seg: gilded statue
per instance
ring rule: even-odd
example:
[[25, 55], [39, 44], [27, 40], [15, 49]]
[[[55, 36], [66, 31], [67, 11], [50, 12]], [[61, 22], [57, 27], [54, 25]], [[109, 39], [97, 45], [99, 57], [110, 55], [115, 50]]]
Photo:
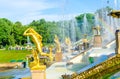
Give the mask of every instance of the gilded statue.
[[67, 46], [71, 46], [71, 42], [69, 37], [67, 37], [66, 39], [65, 37], [65, 42]]
[[87, 38], [87, 34], [84, 34], [83, 43], [87, 43], [88, 42]]
[[71, 47], [72, 49], [71, 41], [69, 37], [68, 37], [66, 38], [65, 39], [65, 43], [67, 46], [67, 50], [70, 54], [71, 52]]
[[[43, 69], [47, 67], [45, 65], [41, 65], [39, 55], [44, 56], [46, 56], [50, 58], [50, 61], [54, 61], [53, 60], [52, 52], [51, 52], [48, 54], [43, 52], [42, 49], [43, 44], [42, 43], [42, 36], [36, 32], [33, 28], [27, 28], [29, 29], [25, 30], [24, 34], [22, 35], [29, 36], [33, 39], [32, 40], [36, 46], [36, 49], [32, 49], [34, 50], [32, 52], [34, 61], [30, 63], [30, 67], [32, 70], [37, 69]], [[51, 50], [52, 50], [52, 49], [51, 48]]]
[[100, 30], [101, 30], [100, 26], [96, 26], [98, 27], [94, 27], [93, 30], [96, 30], [98, 36], [99, 34], [100, 36]]
[[57, 53], [61, 53], [61, 48], [58, 36], [56, 34], [54, 40], [56, 44], [56, 51]]
[[45, 65], [41, 65], [39, 56], [36, 50], [34, 49], [32, 49], [33, 58], [34, 58], [33, 62], [30, 62], [30, 65], [29, 65], [32, 71], [33, 70], [42, 70], [46, 69], [46, 66]]

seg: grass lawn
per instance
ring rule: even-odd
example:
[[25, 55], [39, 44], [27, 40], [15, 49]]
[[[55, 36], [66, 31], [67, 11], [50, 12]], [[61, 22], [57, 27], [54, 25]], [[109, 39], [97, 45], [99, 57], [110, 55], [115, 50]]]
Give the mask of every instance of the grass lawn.
[[29, 51], [27, 50], [0, 50], [0, 63], [10, 62], [11, 61], [15, 61], [26, 60], [26, 56], [32, 53], [31, 52], [29, 49]]
[[0, 79], [13, 79], [15, 77], [9, 76], [2, 76], [4, 77], [0, 77]]

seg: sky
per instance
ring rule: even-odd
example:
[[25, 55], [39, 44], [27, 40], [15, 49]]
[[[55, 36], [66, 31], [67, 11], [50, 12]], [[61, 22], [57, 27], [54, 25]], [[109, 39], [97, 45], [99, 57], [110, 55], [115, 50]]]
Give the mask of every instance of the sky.
[[[114, 5], [112, 4], [111, 4], [113, 0], [0, 0], [0, 18], [6, 18], [12, 21], [13, 22], [19, 21], [23, 23], [21, 24], [27, 24], [33, 21], [34, 20], [38, 20], [43, 18], [47, 21], [57, 21], [65, 19], [70, 19], [83, 13], [94, 13], [96, 10], [108, 5]], [[109, 1], [109, 4], [106, 2]]]

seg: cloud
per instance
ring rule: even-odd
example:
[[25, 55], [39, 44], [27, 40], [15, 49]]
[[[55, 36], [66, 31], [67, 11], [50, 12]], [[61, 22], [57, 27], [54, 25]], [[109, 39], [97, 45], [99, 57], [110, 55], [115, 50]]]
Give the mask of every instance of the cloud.
[[41, 16], [42, 12], [45, 10], [53, 8], [57, 8], [59, 7], [57, 2], [56, 4], [56, 1], [52, 2], [48, 2], [48, 0], [0, 0], [0, 17], [3, 18], [3, 17], [5, 18], [12, 19], [10, 20], [14, 21], [26, 18], [27, 19], [29, 19], [29, 17], [33, 17], [34, 19], [38, 18], [35, 16], [39, 16], [37, 15]]
[[[33, 20], [37, 20], [43, 18], [48, 21], [53, 21], [53, 20], [57, 21], [66, 19], [70, 19], [74, 16], [79, 15], [76, 13], [80, 13], [80, 9], [79, 9], [74, 6], [80, 7], [73, 2], [70, 2], [71, 4], [66, 0], [0, 0], [0, 18], [7, 18], [13, 22], [19, 21], [23, 23], [23, 24], [27, 24], [33, 21]], [[82, 11], [83, 13], [83, 8]], [[78, 2], [77, 4], [79, 4]]]
[[76, 16], [80, 14], [66, 14], [64, 15], [60, 14], [62, 15], [52, 14], [43, 14], [39, 15], [35, 14], [33, 17], [30, 13], [30, 15], [28, 15], [21, 19], [20, 20], [23, 24], [27, 24], [33, 21], [34, 20], [38, 20], [43, 18], [47, 21], [54, 21], [67, 20], [68, 20], [72, 19]]
[[5, 8], [4, 11], [5, 9], [10, 10], [15, 10], [19, 11], [19, 9], [22, 10], [20, 9], [24, 10], [28, 10], [27, 11], [29, 10], [31, 11], [38, 10], [42, 10], [55, 7], [57, 6], [53, 3], [55, 2], [50, 3], [49, 1], [49, 3], [45, 1], [41, 0], [2, 0], [1, 2], [0, 0], [0, 4], [1, 8]]

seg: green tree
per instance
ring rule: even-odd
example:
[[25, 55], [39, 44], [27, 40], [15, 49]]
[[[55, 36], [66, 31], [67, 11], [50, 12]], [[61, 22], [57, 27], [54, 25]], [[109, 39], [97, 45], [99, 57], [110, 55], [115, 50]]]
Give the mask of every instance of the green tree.
[[14, 40], [12, 34], [12, 29], [13, 23], [9, 20], [5, 18], [0, 18], [0, 45], [6, 46], [7, 45], [14, 44]]
[[33, 26], [33, 29], [34, 27], [36, 31], [41, 35], [42, 35], [43, 39], [44, 40], [42, 40], [44, 44], [49, 43], [53, 43], [54, 41], [54, 36], [57, 32], [58, 28], [56, 22], [47, 22], [43, 19], [39, 19], [41, 20], [35, 20], [37, 21], [33, 20], [29, 25], [29, 26]]
[[21, 45], [25, 44], [26, 40], [26, 39], [23, 35], [24, 31], [28, 28], [27, 26], [23, 26], [21, 22], [15, 22], [13, 28], [13, 33], [15, 41], [15, 44]]

